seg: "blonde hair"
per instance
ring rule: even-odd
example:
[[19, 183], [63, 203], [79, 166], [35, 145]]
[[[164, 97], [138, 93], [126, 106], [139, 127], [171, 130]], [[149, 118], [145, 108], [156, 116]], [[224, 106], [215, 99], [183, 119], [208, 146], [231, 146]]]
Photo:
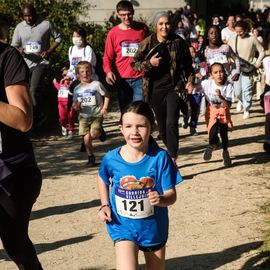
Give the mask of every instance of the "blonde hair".
[[79, 73], [79, 69], [81, 68], [85, 68], [87, 69], [92, 73], [93, 68], [91, 63], [87, 61], [80, 61], [77, 65], [75, 69], [77, 76]]

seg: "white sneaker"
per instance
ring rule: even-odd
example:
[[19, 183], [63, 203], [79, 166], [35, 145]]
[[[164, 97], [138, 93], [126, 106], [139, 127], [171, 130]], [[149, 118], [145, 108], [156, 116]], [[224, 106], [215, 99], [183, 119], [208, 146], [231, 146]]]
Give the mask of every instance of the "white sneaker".
[[73, 131], [68, 131], [68, 138], [71, 139], [73, 138]]
[[242, 102], [239, 100], [236, 107], [237, 112], [241, 112], [242, 108]]
[[251, 116], [250, 115], [249, 111], [245, 110], [244, 109], [243, 118], [243, 119], [247, 119]]
[[62, 129], [62, 134], [63, 136], [67, 136], [67, 128], [63, 126], [61, 127]]

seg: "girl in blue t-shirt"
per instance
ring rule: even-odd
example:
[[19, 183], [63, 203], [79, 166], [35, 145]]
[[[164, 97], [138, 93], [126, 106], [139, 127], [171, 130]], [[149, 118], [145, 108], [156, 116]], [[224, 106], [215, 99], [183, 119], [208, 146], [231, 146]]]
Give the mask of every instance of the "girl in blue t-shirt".
[[175, 186], [182, 181], [182, 177], [166, 151], [160, 148], [155, 144], [149, 142], [149, 137], [155, 126], [154, 114], [148, 104], [142, 101], [136, 101], [127, 106], [122, 114], [120, 122], [120, 130], [124, 137], [126, 144], [107, 153], [103, 159], [99, 170], [98, 183], [98, 187], [101, 203], [98, 215], [101, 221], [106, 222], [109, 235], [114, 242], [116, 254], [116, 270], [137, 269], [138, 265], [138, 251], [140, 250], [144, 252], [146, 264], [148, 270], [160, 270], [164, 269], [165, 255], [165, 245], [167, 241], [169, 224], [167, 206], [172, 205], [176, 200], [176, 193]]

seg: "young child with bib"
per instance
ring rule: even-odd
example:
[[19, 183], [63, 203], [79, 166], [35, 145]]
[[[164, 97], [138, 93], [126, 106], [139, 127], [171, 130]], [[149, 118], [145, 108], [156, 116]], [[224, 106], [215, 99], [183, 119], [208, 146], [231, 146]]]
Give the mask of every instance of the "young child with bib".
[[98, 215], [101, 221], [106, 222], [108, 232], [115, 246], [116, 262], [116, 270], [138, 269], [138, 254], [139, 250], [143, 251], [145, 256], [146, 266], [147, 270], [163, 270], [165, 266], [165, 247], [168, 237], [169, 222], [168, 215], [168, 206], [173, 204], [176, 200], [176, 193], [175, 186], [181, 182], [182, 178], [168, 153], [149, 141], [150, 134], [155, 128], [155, 119], [152, 111], [148, 104], [142, 101], [135, 101], [129, 105], [123, 110], [120, 122], [120, 130], [125, 140], [125, 144], [107, 153], [104, 158], [100, 166], [98, 180], [98, 187], [101, 203]]

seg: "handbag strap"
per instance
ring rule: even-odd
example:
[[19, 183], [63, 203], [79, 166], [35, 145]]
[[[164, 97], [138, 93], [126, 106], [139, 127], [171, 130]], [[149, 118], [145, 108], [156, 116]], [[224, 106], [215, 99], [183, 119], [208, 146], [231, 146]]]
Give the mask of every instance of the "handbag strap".
[[236, 55], [238, 55], [237, 46], [238, 39], [238, 35], [236, 35], [235, 44], [235, 51]]

